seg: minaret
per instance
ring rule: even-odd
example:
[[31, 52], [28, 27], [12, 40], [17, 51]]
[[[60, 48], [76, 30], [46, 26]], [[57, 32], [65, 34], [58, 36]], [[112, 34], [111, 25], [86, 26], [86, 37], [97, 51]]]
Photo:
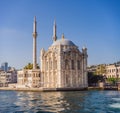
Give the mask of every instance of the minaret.
[[87, 48], [85, 46], [82, 48], [83, 58], [83, 81], [84, 87], [88, 87], [88, 83], [87, 74], [87, 60], [88, 56], [87, 53]]
[[54, 21], [53, 32], [53, 41], [56, 41], [57, 40], [56, 29], [56, 21]]
[[37, 27], [36, 16], [34, 17], [33, 30], [33, 69], [36, 69], [37, 67], [37, 46], [36, 48], [37, 44], [37, 39], [36, 41], [37, 37]]
[[62, 39], [66, 39], [64, 37], [64, 32], [62, 35]]

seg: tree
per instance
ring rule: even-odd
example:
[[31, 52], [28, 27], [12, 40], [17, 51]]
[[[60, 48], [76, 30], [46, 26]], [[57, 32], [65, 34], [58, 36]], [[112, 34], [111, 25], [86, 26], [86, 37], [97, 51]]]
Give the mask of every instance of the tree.
[[96, 84], [101, 81], [102, 83], [104, 81], [104, 77], [101, 75], [96, 75], [92, 72], [88, 72], [88, 85], [90, 86], [94, 84]]
[[117, 80], [117, 78], [107, 78], [107, 81], [111, 84], [115, 85], [115, 84]]
[[[33, 64], [32, 63], [28, 63], [24, 68], [25, 69], [33, 69]], [[37, 69], [39, 69], [40, 68], [38, 64], [37, 65]]]

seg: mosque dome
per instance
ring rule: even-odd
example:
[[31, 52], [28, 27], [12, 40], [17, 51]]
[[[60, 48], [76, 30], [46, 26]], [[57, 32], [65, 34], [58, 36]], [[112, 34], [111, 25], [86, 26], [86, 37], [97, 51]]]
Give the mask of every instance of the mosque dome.
[[61, 45], [74, 46], [76, 45], [71, 41], [67, 39], [58, 39], [60, 40], [55, 40], [57, 41], [53, 42], [52, 46]]

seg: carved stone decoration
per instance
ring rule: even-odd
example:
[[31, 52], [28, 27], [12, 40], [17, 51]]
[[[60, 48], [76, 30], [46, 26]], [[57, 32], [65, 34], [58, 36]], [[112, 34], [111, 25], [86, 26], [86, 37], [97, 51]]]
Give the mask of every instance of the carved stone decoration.
[[[72, 41], [65, 39], [60, 39], [53, 42], [52, 46], [49, 47], [48, 51], [47, 51], [43, 53], [47, 56], [46, 57], [42, 57], [41, 58], [41, 66], [44, 73], [40, 76], [44, 76], [43, 79], [42, 83], [44, 83], [44, 85], [42, 85], [46, 88], [78, 88], [79, 87], [83, 88], [88, 86], [87, 81], [87, 75], [86, 71], [87, 65], [87, 53], [86, 49], [82, 50], [82, 52], [78, 50], [78, 48]], [[49, 61], [46, 60], [46, 58], [47, 57], [48, 60], [49, 58]], [[48, 67], [46, 70], [46, 66]], [[52, 60], [52, 65], [51, 63]], [[46, 64], [48, 65], [43, 65]]]

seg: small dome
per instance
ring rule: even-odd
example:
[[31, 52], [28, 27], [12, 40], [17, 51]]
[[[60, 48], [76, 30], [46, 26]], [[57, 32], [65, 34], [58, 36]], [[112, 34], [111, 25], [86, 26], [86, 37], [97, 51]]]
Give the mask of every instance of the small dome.
[[60, 40], [56, 40], [52, 45], [52, 46], [61, 45], [62, 45], [75, 46], [75, 44], [71, 41], [67, 39], [58, 39]]

